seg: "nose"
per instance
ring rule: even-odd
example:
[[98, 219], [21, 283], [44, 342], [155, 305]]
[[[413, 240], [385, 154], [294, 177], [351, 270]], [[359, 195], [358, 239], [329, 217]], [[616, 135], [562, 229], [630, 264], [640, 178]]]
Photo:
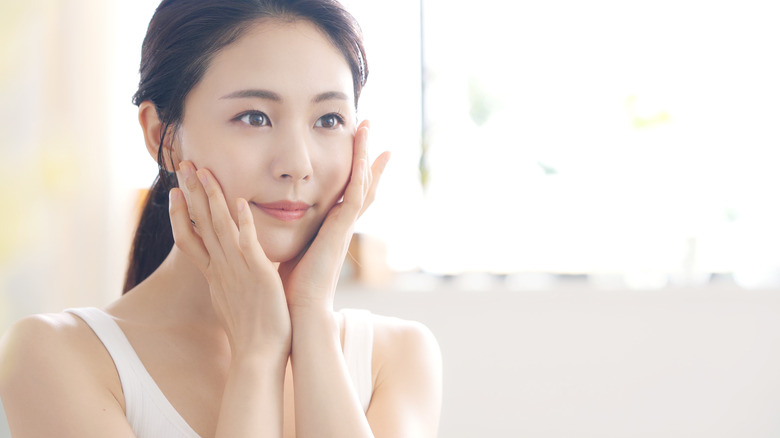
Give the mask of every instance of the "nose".
[[284, 137], [287, 139], [279, 142], [279, 146], [275, 155], [272, 166], [272, 171], [275, 178], [279, 180], [292, 182], [307, 181], [311, 178], [313, 171], [309, 150], [309, 146], [306, 136], [300, 133], [290, 133]]

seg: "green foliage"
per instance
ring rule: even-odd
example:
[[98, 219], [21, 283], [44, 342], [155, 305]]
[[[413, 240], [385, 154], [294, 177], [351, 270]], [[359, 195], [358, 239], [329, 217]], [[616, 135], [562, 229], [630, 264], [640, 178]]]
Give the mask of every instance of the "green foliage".
[[470, 116], [477, 126], [482, 126], [492, 115], [499, 108], [499, 100], [492, 96], [478, 77], [473, 76], [469, 78], [468, 85], [469, 113]]

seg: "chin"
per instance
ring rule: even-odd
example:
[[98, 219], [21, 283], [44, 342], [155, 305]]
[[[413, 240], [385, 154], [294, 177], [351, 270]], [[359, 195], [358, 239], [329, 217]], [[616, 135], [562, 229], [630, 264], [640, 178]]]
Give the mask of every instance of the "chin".
[[319, 230], [321, 225], [321, 221], [316, 223], [302, 224], [304, 226], [296, 228], [278, 229], [256, 225], [258, 230], [264, 230], [258, 234], [258, 239], [267, 257], [271, 262], [278, 263], [283, 263], [294, 259], [307, 249], [310, 243], [314, 238]]
[[266, 255], [272, 263], [283, 263], [294, 259], [300, 252], [289, 253], [285, 252], [275, 253], [277, 252], [268, 252]]
[[266, 255], [271, 262], [276, 263], [283, 263], [291, 260], [297, 257], [306, 247], [306, 243], [292, 242], [289, 241], [283, 242], [276, 241], [272, 242], [260, 242]]

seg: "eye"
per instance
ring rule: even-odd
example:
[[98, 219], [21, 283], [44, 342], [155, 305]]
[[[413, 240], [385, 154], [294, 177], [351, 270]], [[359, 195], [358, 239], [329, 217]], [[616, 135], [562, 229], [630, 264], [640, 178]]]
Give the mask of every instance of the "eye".
[[261, 112], [257, 111], [252, 111], [241, 114], [237, 119], [237, 120], [254, 127], [266, 126], [270, 126], [270, 121], [267, 115]]
[[325, 115], [318, 119], [316, 123], [315, 122], [315, 127], [325, 128], [327, 129], [331, 129], [337, 126], [337, 125], [344, 124], [344, 119], [339, 114], [335, 113], [331, 113]]

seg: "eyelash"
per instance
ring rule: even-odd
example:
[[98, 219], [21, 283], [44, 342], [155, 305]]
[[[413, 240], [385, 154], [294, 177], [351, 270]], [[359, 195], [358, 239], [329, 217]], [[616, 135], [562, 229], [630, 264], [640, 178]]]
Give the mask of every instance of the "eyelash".
[[[242, 113], [235, 117], [234, 121], [239, 121], [253, 127], [272, 126], [270, 119], [266, 114], [260, 111], [253, 110]], [[320, 117], [315, 123], [315, 127], [319, 127], [327, 129], [333, 129], [339, 125], [344, 125], [345, 121], [344, 116], [338, 112], [331, 112]], [[329, 127], [316, 125], [321, 123], [322, 120], [329, 117], [332, 117], [336, 119], [334, 125]], [[244, 119], [253, 116], [261, 116], [263, 119], [263, 124], [253, 125], [248, 118], [245, 122]]]
[[[233, 120], [240, 121], [252, 127], [271, 126], [270, 119], [265, 113], [258, 111], [248, 111], [240, 114]], [[242, 120], [247, 117], [251, 117], [252, 116], [260, 116], [264, 119], [264, 123], [260, 125], [254, 125], [248, 121]]]
[[314, 123], [316, 127], [318, 122], [319, 124], [323, 119], [328, 117], [332, 117], [336, 119], [335, 125], [331, 127], [319, 126], [326, 129], [333, 129], [338, 125], [343, 125], [345, 124], [345, 120], [343, 116], [338, 112], [333, 112], [322, 116]]

